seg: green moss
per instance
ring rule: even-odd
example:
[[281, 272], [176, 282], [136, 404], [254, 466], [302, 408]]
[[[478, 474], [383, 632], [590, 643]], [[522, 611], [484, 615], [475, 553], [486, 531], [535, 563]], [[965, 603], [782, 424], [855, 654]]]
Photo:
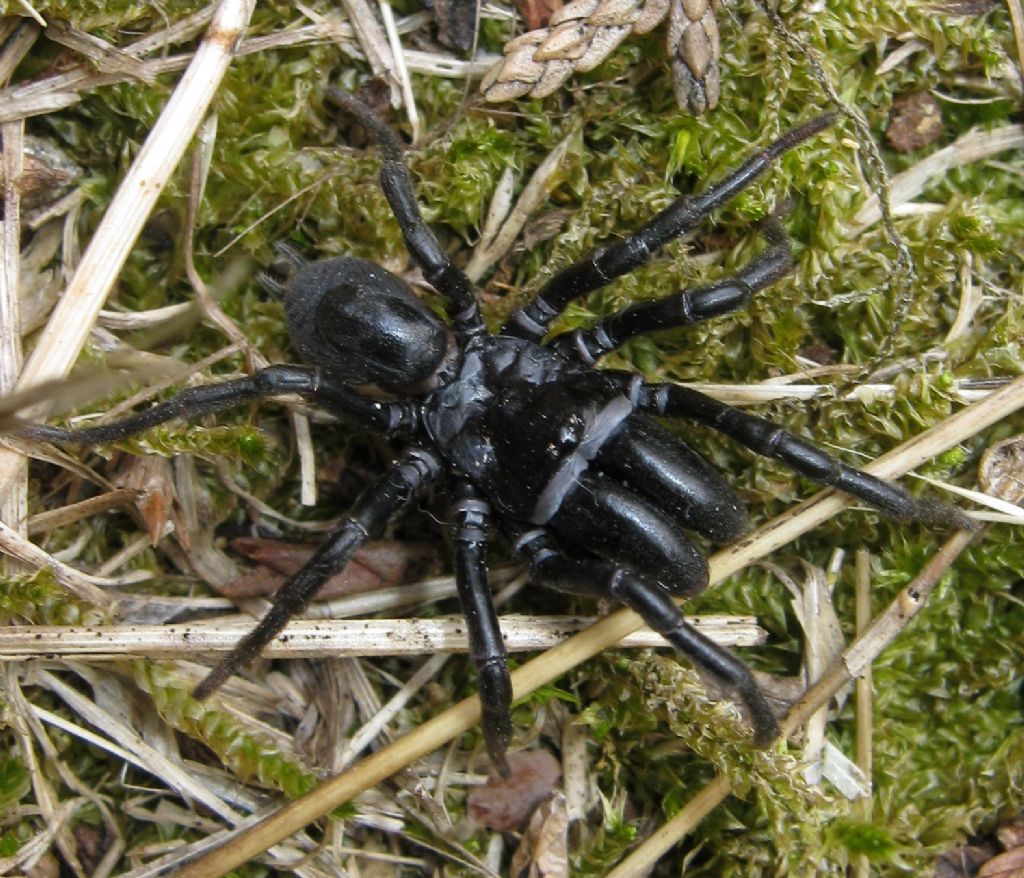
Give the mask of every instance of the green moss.
[[22, 798], [30, 789], [30, 780], [28, 770], [21, 760], [12, 756], [0, 759], [0, 807], [8, 808]]
[[67, 590], [56, 583], [48, 570], [33, 575], [23, 576], [8, 576], [0, 580], [0, 619], [4, 624], [23, 623], [50, 625], [85, 625], [98, 624], [104, 621], [104, 614], [88, 603], [73, 598]]
[[236, 714], [219, 709], [215, 704], [197, 701], [191, 695], [192, 682], [182, 679], [172, 666], [165, 663], [140, 661], [133, 664], [135, 683], [149, 694], [158, 713], [169, 724], [209, 747], [223, 764], [240, 778], [278, 789], [290, 798], [295, 798], [311, 790], [317, 783], [316, 775], [293, 754], [283, 751], [278, 743], [256, 728], [252, 728]]

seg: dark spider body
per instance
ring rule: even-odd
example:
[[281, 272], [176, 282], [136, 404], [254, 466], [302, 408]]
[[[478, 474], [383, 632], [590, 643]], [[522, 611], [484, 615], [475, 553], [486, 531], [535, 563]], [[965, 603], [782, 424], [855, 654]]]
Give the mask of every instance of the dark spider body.
[[[775, 717], [745, 664], [688, 625], [672, 599], [696, 594], [708, 585], [708, 563], [682, 532], [691, 529], [720, 544], [741, 536], [748, 520], [738, 496], [709, 464], [651, 417], [684, 417], [711, 427], [759, 453], [778, 458], [809, 479], [844, 491], [897, 518], [968, 528], [969, 519], [945, 504], [915, 499], [899, 488], [852, 468], [762, 418], [746, 414], [691, 389], [646, 383], [638, 374], [593, 369], [595, 360], [634, 335], [697, 322], [744, 306], [754, 292], [783, 276], [791, 266], [788, 241], [774, 220], [764, 225], [768, 248], [734, 278], [629, 308], [587, 329], [546, 339], [549, 326], [567, 304], [641, 265], [662, 244], [697, 225], [709, 212], [755, 179], [781, 154], [832, 123], [826, 116], [791, 131], [701, 196], [681, 197], [635, 233], [563, 270], [495, 336], [486, 332], [469, 279], [453, 265], [421, 218], [396, 135], [353, 98], [335, 93], [337, 100], [375, 134], [385, 151], [381, 181], [413, 259], [449, 304], [451, 328], [418, 301], [403, 281], [370, 261], [343, 257], [296, 264], [283, 296], [291, 342], [309, 366], [271, 366], [250, 377], [184, 391], [165, 403], [121, 422], [79, 431], [33, 426], [22, 431], [37, 438], [89, 444], [122, 438], [175, 417], [194, 417], [254, 399], [297, 393], [347, 420], [407, 441], [406, 449], [389, 472], [360, 498], [354, 510], [299, 572], [285, 582], [267, 616], [197, 688], [197, 697], [208, 695], [263, 648], [367, 539], [379, 534], [396, 511], [441, 477], [447, 478], [456, 580], [479, 676], [485, 738], [492, 761], [503, 772], [510, 735], [511, 692], [505, 651], [487, 582], [484, 554], [489, 525], [495, 523], [540, 582], [566, 592], [613, 598], [629, 606], [707, 673], [734, 691], [749, 711], [758, 744], [766, 744], [779, 733]], [[396, 398], [382, 403], [351, 388], [373, 383]]]

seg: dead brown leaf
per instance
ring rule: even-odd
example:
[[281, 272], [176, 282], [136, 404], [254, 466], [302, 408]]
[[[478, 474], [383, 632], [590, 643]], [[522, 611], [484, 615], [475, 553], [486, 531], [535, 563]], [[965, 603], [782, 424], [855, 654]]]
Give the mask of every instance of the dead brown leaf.
[[564, 794], [557, 792], [541, 804], [533, 813], [519, 846], [514, 853], [510, 865], [510, 877], [515, 878], [560, 878], [569, 874], [568, 859], [568, 834], [569, 818]]
[[508, 753], [509, 775], [506, 779], [496, 773], [490, 776], [486, 784], [471, 791], [468, 798], [469, 814], [478, 823], [491, 829], [501, 831], [521, 831], [536, 807], [552, 794], [561, 777], [561, 765], [547, 750], [524, 751]]
[[1018, 847], [996, 856], [984, 863], [978, 871], [978, 878], [1024, 878], [1024, 847]]
[[[317, 595], [318, 599], [329, 599], [415, 581], [434, 571], [438, 563], [438, 556], [434, 547], [424, 544], [383, 540], [366, 543], [343, 570], [329, 579]], [[239, 599], [272, 594], [287, 577], [297, 572], [316, 550], [317, 544], [264, 539], [239, 538], [231, 541], [230, 548], [240, 555], [260, 564], [260, 568], [248, 572], [221, 589], [223, 596]]]

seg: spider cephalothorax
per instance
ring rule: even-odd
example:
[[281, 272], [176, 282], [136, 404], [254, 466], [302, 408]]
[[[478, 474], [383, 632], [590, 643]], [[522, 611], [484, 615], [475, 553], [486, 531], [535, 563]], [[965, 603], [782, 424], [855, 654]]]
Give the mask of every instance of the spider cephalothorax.
[[[367, 539], [379, 534], [393, 514], [432, 482], [445, 482], [449, 496], [456, 579], [479, 675], [485, 739], [494, 764], [505, 771], [511, 695], [506, 657], [488, 585], [483, 551], [492, 524], [528, 562], [535, 580], [566, 592], [615, 598], [633, 608], [682, 653], [737, 694], [749, 711], [758, 743], [765, 744], [779, 733], [775, 717], [745, 664], [689, 626], [673, 601], [705, 589], [709, 572], [704, 558], [684, 534], [689, 529], [721, 544], [742, 534], [747, 514], [735, 493], [714, 469], [651, 416], [682, 417], [713, 428], [759, 453], [779, 459], [807, 478], [842, 490], [895, 517], [966, 528], [970, 520], [948, 505], [913, 498], [900, 488], [850, 467], [764, 419], [741, 412], [692, 389], [646, 382], [639, 374], [594, 369], [594, 360], [636, 335], [704, 320], [743, 307], [753, 294], [790, 270], [789, 242], [775, 220], [764, 224], [767, 249], [733, 278], [629, 308], [589, 328], [547, 339], [549, 326], [568, 303], [635, 269], [664, 243], [701, 223], [708, 213], [755, 179], [781, 154], [831, 124], [829, 115], [792, 130], [700, 196], [682, 196], [637, 231], [560, 272], [496, 334], [486, 332], [472, 286], [422, 221], [397, 137], [365, 107], [346, 94], [335, 98], [377, 136], [384, 150], [382, 185], [413, 259], [448, 303], [452, 326], [446, 326], [394, 275], [370, 261], [344, 257], [297, 264], [284, 291], [288, 332], [306, 366], [277, 365], [236, 381], [186, 390], [170, 401], [121, 422], [79, 431], [34, 426], [22, 431], [37, 438], [92, 444], [121, 438], [174, 417], [194, 417], [253, 399], [297, 393], [352, 423], [407, 440], [406, 450], [302, 568], [282, 586], [270, 611], [196, 690], [206, 696], [262, 649]], [[350, 387], [375, 384], [398, 398], [381, 402]]]

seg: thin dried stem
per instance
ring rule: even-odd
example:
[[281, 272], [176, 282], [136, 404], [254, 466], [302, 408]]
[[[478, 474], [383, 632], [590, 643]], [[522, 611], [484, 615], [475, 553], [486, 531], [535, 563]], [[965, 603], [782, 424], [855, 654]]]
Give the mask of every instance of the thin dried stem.
[[505, 216], [499, 216], [503, 206], [510, 198], [511, 177], [503, 175], [495, 194], [484, 232], [465, 269], [467, 276], [474, 281], [478, 280], [500, 259], [506, 254], [518, 237], [529, 217], [549, 194], [562, 167], [573, 135], [569, 135], [555, 146], [530, 178], [515, 205]]
[[[88, 657], [91, 661], [133, 658], [193, 658], [197, 653], [212, 654], [228, 653], [252, 625], [218, 620], [209, 624], [165, 625], [32, 626], [0, 628], [0, 661], [24, 660], [60, 654], [63, 658]], [[445, 617], [428, 619], [298, 620], [289, 624], [286, 637], [273, 640], [261, 654], [267, 658], [305, 658], [415, 655], [468, 652], [468, 639], [464, 617]], [[509, 614], [501, 617], [501, 631], [509, 652], [540, 651], [564, 642], [568, 637], [593, 625], [596, 618], [581, 616], [529, 616]], [[766, 635], [752, 616], [706, 615], [687, 617], [687, 621], [716, 642], [728, 646], [752, 646], [764, 644]], [[665, 640], [646, 627], [620, 640], [616, 648], [670, 648]]]
[[[873, 692], [872, 670], [870, 664], [856, 680], [855, 688], [856, 742], [856, 764], [866, 779], [870, 790], [872, 785]], [[870, 554], [866, 549], [859, 548], [855, 557], [855, 629], [858, 637], [864, 636], [870, 625], [871, 597]], [[866, 878], [870, 873], [870, 862], [865, 854], [858, 854], [852, 863], [854, 878]], [[870, 823], [872, 812], [872, 795], [866, 795], [857, 801], [856, 806], [860, 818], [866, 823]]]
[[[22, 365], [20, 294], [20, 256], [22, 175], [24, 167], [23, 145], [24, 141], [24, 120], [4, 122], [0, 128], [3, 144], [2, 164], [3, 178], [3, 219], [0, 223], [2, 253], [0, 257], [0, 397], [14, 390]], [[27, 509], [27, 461], [22, 458], [13, 470], [7, 489], [0, 492], [0, 519], [21, 533], [25, 534]]]
[[[951, 169], [989, 158], [1003, 151], [1024, 148], [1024, 125], [1012, 124], [990, 130], [973, 129], [960, 137], [952, 144], [927, 156], [911, 167], [894, 176], [890, 182], [890, 204], [894, 208], [907, 203], [920, 194], [931, 179], [948, 173]], [[882, 206], [877, 196], [871, 196], [854, 217], [850, 236], [856, 237], [882, 217]]]
[[32, 569], [50, 569], [56, 582], [78, 598], [89, 602], [98, 607], [110, 607], [114, 600], [101, 589], [105, 586], [122, 585], [130, 581], [139, 581], [135, 575], [117, 580], [102, 579], [79, 571], [61, 562], [38, 547], [16, 531], [0, 521], [0, 552], [16, 559]]
[[1018, 62], [1022, 79], [1024, 79], [1024, 13], [1020, 0], [1007, 0], [1007, 5], [1011, 20], [1013, 29]]

